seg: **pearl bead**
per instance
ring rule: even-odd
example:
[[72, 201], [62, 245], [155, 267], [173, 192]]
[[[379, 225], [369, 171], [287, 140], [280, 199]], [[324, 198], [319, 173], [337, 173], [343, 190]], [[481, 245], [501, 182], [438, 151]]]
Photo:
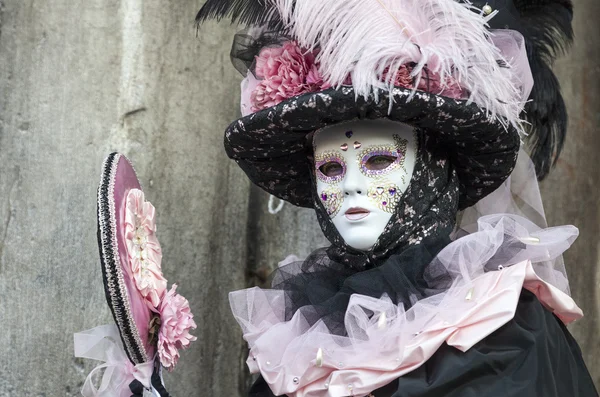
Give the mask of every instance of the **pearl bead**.
[[387, 324], [387, 317], [385, 312], [382, 312], [379, 318], [378, 323], [378, 329], [385, 329]]
[[318, 367], [322, 367], [323, 363], [323, 352], [321, 348], [319, 348], [317, 353], [316, 360], [316, 366]]
[[468, 292], [465, 298], [465, 300], [469, 301], [472, 300], [473, 296], [474, 288], [471, 288]]
[[300, 383], [299, 382], [299, 378], [298, 377], [294, 377], [293, 379], [293, 383], [296, 384]]
[[482, 11], [483, 11], [485, 15], [490, 15], [493, 11], [492, 7], [490, 5], [486, 4], [483, 8]]

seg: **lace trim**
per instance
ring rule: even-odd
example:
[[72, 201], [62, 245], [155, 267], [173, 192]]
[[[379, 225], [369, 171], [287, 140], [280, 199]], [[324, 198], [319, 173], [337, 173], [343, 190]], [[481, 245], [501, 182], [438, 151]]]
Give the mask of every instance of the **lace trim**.
[[105, 292], [112, 313], [121, 335], [127, 355], [134, 364], [139, 364], [148, 361], [147, 353], [132, 315], [119, 257], [118, 249], [115, 206], [114, 197], [114, 184], [119, 161], [122, 156], [116, 152], [108, 156], [103, 165], [101, 179], [98, 191], [98, 226], [99, 246]]

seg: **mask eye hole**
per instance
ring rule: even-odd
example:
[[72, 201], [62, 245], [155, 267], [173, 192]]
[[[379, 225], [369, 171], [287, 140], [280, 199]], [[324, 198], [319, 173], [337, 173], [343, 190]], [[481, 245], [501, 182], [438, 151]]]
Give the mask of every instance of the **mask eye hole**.
[[323, 164], [319, 167], [319, 171], [324, 175], [328, 177], [337, 177], [342, 175], [344, 171], [343, 165], [338, 162], [334, 161], [330, 161]]
[[365, 163], [365, 169], [372, 171], [377, 171], [384, 170], [387, 168], [397, 160], [397, 157], [389, 155], [374, 155], [367, 159]]
[[339, 183], [344, 177], [346, 173], [346, 164], [344, 158], [338, 153], [334, 151], [330, 151], [319, 154], [315, 156], [315, 161], [316, 175], [321, 182], [332, 184]]

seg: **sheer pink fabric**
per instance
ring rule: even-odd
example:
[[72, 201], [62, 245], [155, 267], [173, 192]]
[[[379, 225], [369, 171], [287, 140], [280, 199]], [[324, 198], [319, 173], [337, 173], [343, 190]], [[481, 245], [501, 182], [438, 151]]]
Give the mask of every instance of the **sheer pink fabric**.
[[260, 372], [276, 395], [303, 396], [363, 396], [422, 365], [444, 343], [465, 351], [513, 318], [522, 287], [535, 293], [543, 304], [566, 323], [582, 317], [581, 311], [569, 296], [537, 276], [531, 262], [525, 261], [499, 271], [489, 272], [470, 282], [458, 283], [445, 294], [420, 301], [407, 311], [395, 305], [385, 296], [379, 299], [358, 295], [352, 296], [346, 315], [346, 323], [349, 337], [332, 336], [322, 322], [308, 328], [301, 310], [287, 323], [283, 318], [283, 292], [256, 288], [230, 293], [230, 301], [236, 318], [244, 330], [244, 336], [251, 348], [247, 363], [252, 373]]
[[491, 40], [499, 50], [507, 65], [504, 71], [515, 84], [515, 86], [519, 92], [515, 99], [521, 104], [521, 111], [530, 95], [534, 82], [526, 51], [524, 37], [517, 31], [506, 29], [491, 30]]
[[[132, 393], [129, 384], [135, 379], [139, 380], [145, 387], [150, 388], [154, 361], [133, 365], [126, 355], [117, 326], [114, 324], [97, 327], [89, 330], [74, 334], [74, 347], [75, 357], [97, 360], [102, 362], [89, 373], [81, 389], [81, 394], [85, 397], [130, 397]], [[94, 382], [99, 378], [99, 386]]]
[[[542, 226], [546, 224], [530, 160], [521, 152], [521, 158], [511, 178], [492, 195], [464, 213], [456, 235], [461, 236], [440, 252], [434, 260], [453, 276], [453, 284], [444, 292], [418, 301], [408, 310], [396, 305], [385, 295], [378, 299], [356, 294], [352, 296], [346, 312], [345, 323], [348, 336], [333, 336], [321, 320], [310, 327], [300, 308], [289, 322], [285, 320], [285, 299], [282, 291], [253, 288], [230, 293], [231, 308], [250, 347], [250, 356], [247, 362], [252, 373], [260, 372], [275, 394], [299, 397], [310, 396], [363, 396], [423, 364], [444, 342], [465, 351], [513, 318], [522, 288], [532, 291], [544, 305], [566, 323], [582, 317], [582, 312], [570, 297], [561, 255], [577, 237], [578, 231], [572, 226], [542, 228], [522, 215], [535, 215]], [[495, 208], [503, 212], [494, 214]]]
[[[474, 232], [480, 226], [478, 219], [486, 219], [497, 223], [503, 214], [516, 215], [525, 221], [507, 225], [510, 234], [506, 237], [512, 241], [520, 240], [526, 246], [526, 250], [518, 254], [500, 246], [498, 255], [502, 255], [509, 262], [525, 257], [535, 262], [536, 273], [546, 281], [555, 286], [565, 293], [570, 294], [567, 275], [561, 253], [565, 251], [578, 235], [578, 230], [573, 226], [565, 226], [546, 228], [547, 224], [534, 166], [527, 154], [521, 149], [515, 168], [507, 181], [491, 194], [473, 206], [465, 210], [462, 214], [455, 234], [455, 238]], [[516, 254], [517, 258], [509, 259]]]

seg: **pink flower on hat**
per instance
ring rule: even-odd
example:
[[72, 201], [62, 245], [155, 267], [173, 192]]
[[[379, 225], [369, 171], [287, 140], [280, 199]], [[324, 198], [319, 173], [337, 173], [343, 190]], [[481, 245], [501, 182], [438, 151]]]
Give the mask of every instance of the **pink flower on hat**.
[[261, 50], [259, 54], [256, 58], [255, 73], [256, 77], [261, 78], [267, 78], [278, 74], [281, 62], [281, 58], [284, 52], [284, 47], [266, 47]]
[[167, 286], [167, 280], [163, 277], [161, 269], [162, 251], [156, 235], [155, 208], [150, 202], [145, 201], [144, 192], [138, 189], [131, 189], [126, 200], [125, 223], [125, 236], [129, 260], [129, 275], [133, 278], [136, 287], [142, 296], [146, 299], [146, 303], [153, 309], [158, 306]]
[[325, 82], [322, 75], [320, 73], [316, 64], [313, 64], [310, 69], [307, 75], [306, 80], [310, 92], [313, 92], [330, 88], [331, 86], [330, 84]]
[[176, 293], [177, 284], [173, 284], [171, 290], [167, 292], [160, 303], [159, 312], [161, 319], [161, 326], [158, 338], [158, 352], [161, 363], [168, 371], [172, 371], [177, 363], [179, 358], [179, 350], [189, 347], [190, 342], [198, 339], [188, 332], [197, 327], [190, 310], [189, 303], [184, 297]]
[[[316, 92], [332, 87], [329, 83], [325, 82], [316, 62], [317, 52], [304, 51], [292, 40], [279, 47], [267, 47], [262, 49], [256, 59], [254, 75], [259, 80], [249, 96], [250, 102], [250, 110], [254, 112], [274, 106], [285, 100], [295, 96], [310, 92]], [[430, 93], [457, 99], [464, 99], [466, 93], [452, 76], [446, 76], [443, 83], [438, 74], [424, 68], [416, 89]], [[415, 89], [414, 83], [415, 79], [412, 75], [413, 68], [409, 65], [402, 65], [392, 77], [388, 68], [383, 71], [381, 79], [386, 82], [390, 79], [393, 86], [411, 89]], [[344, 81], [344, 85], [352, 85], [351, 75]]]
[[253, 112], [273, 106], [291, 97], [310, 92], [321, 90], [330, 87], [323, 80], [315, 64], [315, 55], [310, 52], [301, 50], [294, 41], [284, 42], [281, 47], [269, 47], [262, 49], [256, 58], [255, 73], [257, 78], [262, 79], [252, 93], [250, 98]]
[[275, 105], [289, 98], [303, 93], [303, 87], [291, 85], [290, 83], [277, 76], [270, 79], [266, 79], [259, 82], [257, 86], [251, 95], [252, 112], [255, 112]]
[[421, 76], [417, 89], [434, 94], [456, 99], [463, 99], [466, 97], [466, 93], [452, 76], [446, 76], [443, 83], [439, 74], [424, 69]]
[[413, 77], [411, 76], [412, 68], [407, 67], [406, 65], [402, 65], [396, 72], [395, 76], [389, 76], [389, 69], [386, 68], [383, 74], [383, 81], [387, 82], [389, 78], [392, 79], [393, 85], [397, 87], [409, 88], [412, 89], [413, 87]]

